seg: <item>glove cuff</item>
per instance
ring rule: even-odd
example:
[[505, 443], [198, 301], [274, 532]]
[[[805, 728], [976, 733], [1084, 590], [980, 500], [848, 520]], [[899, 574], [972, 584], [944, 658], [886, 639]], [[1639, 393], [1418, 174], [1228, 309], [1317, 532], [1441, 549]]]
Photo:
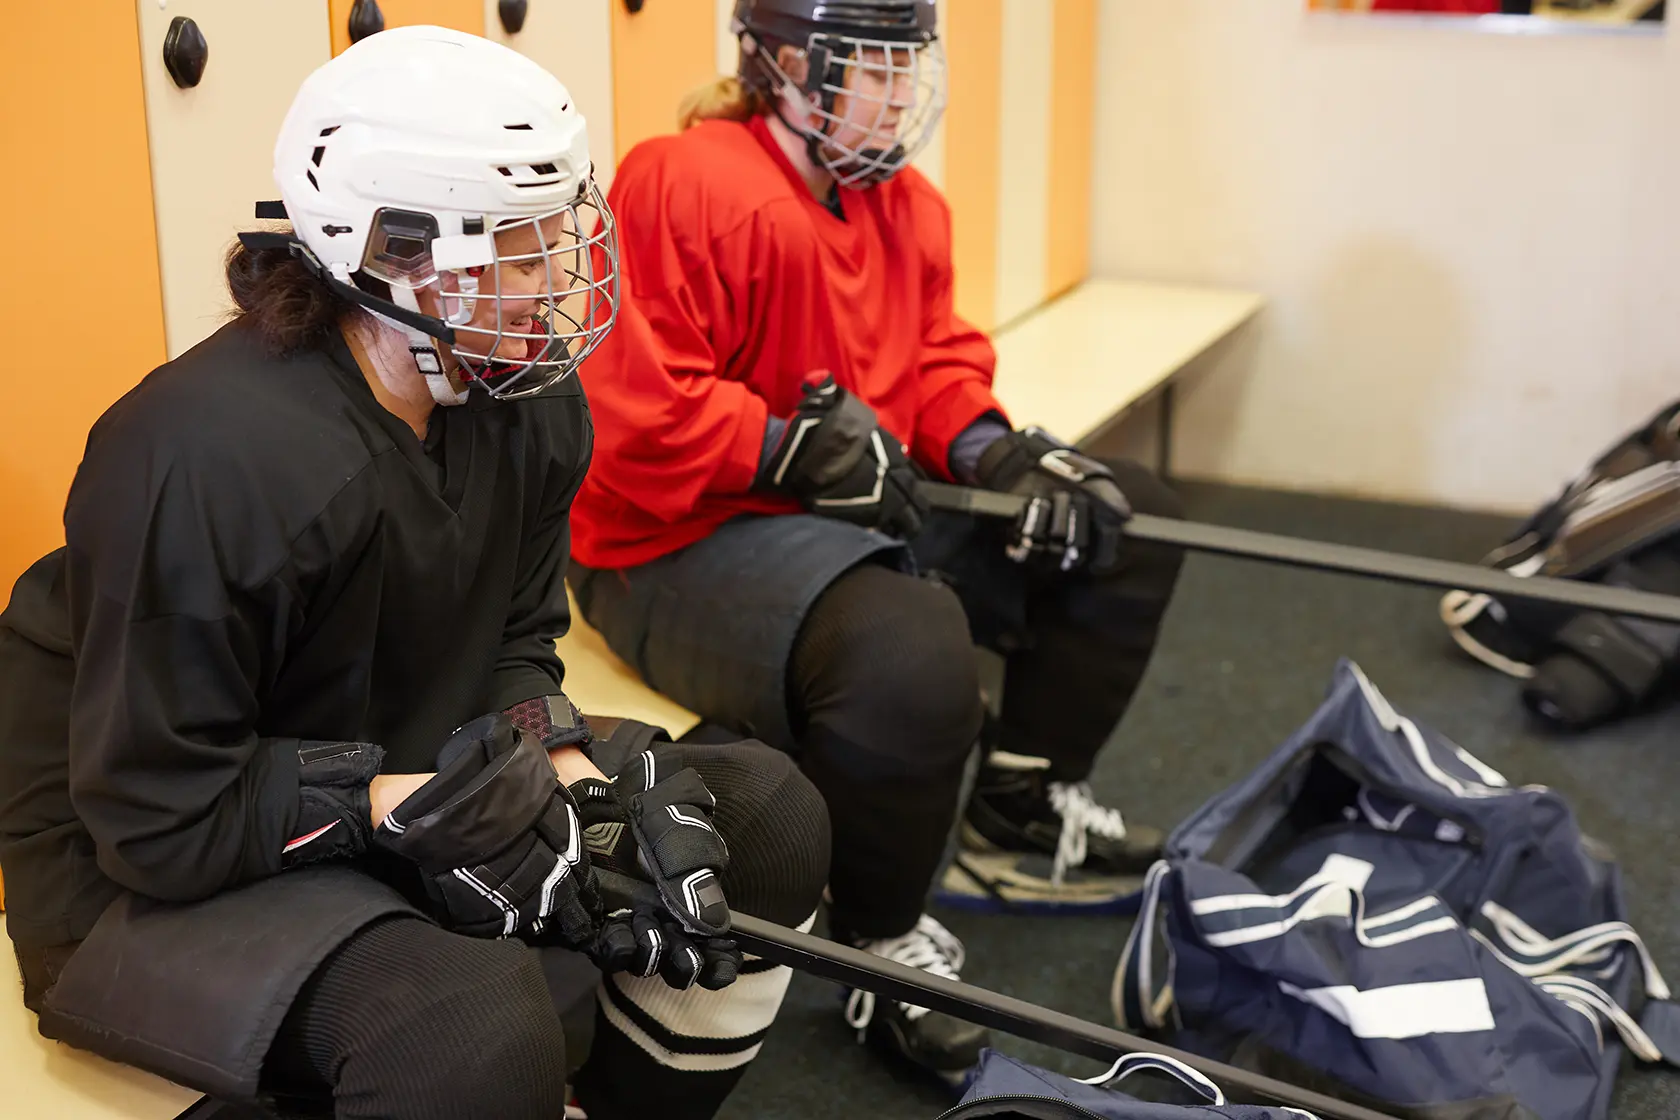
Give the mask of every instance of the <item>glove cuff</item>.
[[593, 735], [589, 724], [578, 708], [561, 692], [523, 701], [506, 709], [504, 713], [515, 727], [528, 732], [536, 737], [545, 750], [571, 746], [581, 749], [587, 757], [589, 744], [593, 742]]
[[991, 442], [981, 453], [975, 467], [976, 478], [987, 488], [1006, 491], [1037, 467], [1042, 457], [1052, 451], [1065, 449], [1066, 445], [1050, 437], [1040, 429], [1030, 427], [1007, 434]]
[[556, 778], [547, 754], [533, 736], [515, 731], [512, 749], [499, 749], [500, 742], [471, 739], [440, 772], [411, 794], [381, 821], [374, 835], [381, 845], [433, 872], [480, 863], [502, 851], [536, 826], [557, 799], [569, 803], [569, 797]]
[[369, 785], [379, 772], [385, 753], [375, 744], [353, 742], [312, 742], [299, 745], [299, 788], [297, 820], [287, 843], [283, 846], [280, 865], [283, 870], [331, 859], [348, 858], [363, 854], [370, 845], [373, 831]]

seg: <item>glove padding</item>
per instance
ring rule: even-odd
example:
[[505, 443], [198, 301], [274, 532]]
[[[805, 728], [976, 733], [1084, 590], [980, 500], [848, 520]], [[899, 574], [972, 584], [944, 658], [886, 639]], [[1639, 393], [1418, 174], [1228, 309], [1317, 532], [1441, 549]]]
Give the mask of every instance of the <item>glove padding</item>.
[[671, 989], [686, 990], [696, 985], [709, 990], [725, 989], [738, 978], [744, 960], [733, 939], [690, 934], [666, 907], [655, 885], [604, 868], [596, 873], [607, 917], [589, 955], [607, 972], [626, 972], [646, 978], [658, 974]]
[[574, 801], [557, 779], [547, 754], [533, 734], [516, 729], [504, 713], [475, 719], [455, 733], [438, 754], [438, 773], [390, 812], [374, 831], [376, 844], [421, 866], [439, 920], [448, 928], [467, 936], [519, 939], [581, 949], [593, 943], [602, 910]]
[[874, 412], [861, 400], [837, 385], [831, 374], [806, 385], [803, 400], [787, 423], [780, 443], [762, 472], [760, 482], [768, 488], [791, 495], [809, 511], [878, 530], [904, 540], [918, 535], [929, 508], [915, 487], [920, 474], [897, 438], [880, 428]]
[[585, 779], [570, 786], [596, 869], [607, 920], [595, 952], [597, 963], [610, 970], [627, 970], [646, 977], [659, 973], [671, 987], [685, 989], [697, 983], [706, 988], [724, 988], [738, 976], [741, 954], [727, 935], [731, 917], [719, 876], [728, 864], [727, 848], [711, 822], [716, 802], [697, 772], [650, 748], [632, 756], [614, 780]]
[[997, 439], [982, 452], [975, 474], [986, 488], [1027, 498], [1026, 505], [1014, 524], [1006, 553], [1015, 562], [1044, 564], [1064, 572], [1083, 569], [1102, 576], [1119, 567], [1125, 524], [1133, 512], [1109, 468], [1035, 428], [1028, 428]]

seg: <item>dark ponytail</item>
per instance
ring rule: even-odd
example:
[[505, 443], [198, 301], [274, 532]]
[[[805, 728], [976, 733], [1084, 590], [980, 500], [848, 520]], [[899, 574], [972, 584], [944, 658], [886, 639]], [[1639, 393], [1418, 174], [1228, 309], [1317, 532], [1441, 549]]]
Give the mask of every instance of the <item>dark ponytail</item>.
[[267, 352], [279, 358], [325, 342], [352, 304], [334, 292], [325, 282], [309, 273], [300, 260], [283, 248], [249, 249], [237, 240], [226, 258], [226, 274], [229, 291], [240, 315], [258, 334]]

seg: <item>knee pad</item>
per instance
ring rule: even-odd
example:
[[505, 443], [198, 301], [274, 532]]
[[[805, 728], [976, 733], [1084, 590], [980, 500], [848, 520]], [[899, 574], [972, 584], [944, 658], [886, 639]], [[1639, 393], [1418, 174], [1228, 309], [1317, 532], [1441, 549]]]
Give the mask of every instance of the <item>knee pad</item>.
[[832, 764], [846, 770], [851, 762], [869, 769], [872, 777], [923, 776], [960, 768], [977, 736], [983, 713], [977, 660], [966, 616], [956, 594], [941, 585], [876, 565], [862, 565], [838, 579], [810, 611], [796, 643], [789, 673], [798, 727], [817, 734], [801, 734], [806, 749], [821, 749], [820, 742], [848, 744]]
[[714, 821], [729, 850], [729, 864], [721, 878], [732, 908], [782, 925], [797, 926], [817, 908], [829, 871], [831, 833], [826, 806], [822, 796], [789, 756], [754, 740], [718, 745], [679, 745], [684, 763], [696, 769], [717, 801]]

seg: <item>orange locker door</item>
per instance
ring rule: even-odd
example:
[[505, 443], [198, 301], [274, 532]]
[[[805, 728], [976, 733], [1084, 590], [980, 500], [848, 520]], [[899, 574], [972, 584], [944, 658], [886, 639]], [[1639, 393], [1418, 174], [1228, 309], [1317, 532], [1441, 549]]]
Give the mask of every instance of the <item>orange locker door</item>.
[[1051, 99], [1047, 283], [1044, 299], [1053, 299], [1085, 280], [1089, 272], [1091, 216], [1098, 29], [1097, 0], [1054, 0], [1053, 90]]
[[948, 107], [944, 123], [943, 154], [945, 192], [952, 214], [956, 311], [985, 331], [995, 326], [999, 244], [999, 211], [1003, 157], [1000, 122], [1003, 110], [1001, 78], [1005, 55], [1004, 28], [1004, 0], [945, 0], [943, 19], [949, 77]]
[[718, 6], [709, 0], [646, 0], [640, 12], [632, 14], [621, 0], [612, 4], [612, 50], [616, 153], [619, 160], [636, 144], [647, 137], [675, 132], [678, 104], [687, 93], [717, 77], [718, 33]]
[[[386, 28], [423, 24], [447, 27], [481, 36], [485, 34], [485, 13], [483, 0], [373, 0], [381, 11]], [[330, 0], [331, 46], [334, 56], [350, 46], [349, 17], [355, 0]]]
[[19, 4], [9, 21], [7, 64], [0, 71], [0, 144], [16, 157], [0, 187], [0, 242], [10, 263], [0, 290], [0, 306], [28, 310], [28, 341], [9, 372], [3, 413], [13, 421], [0, 445], [0, 484], [6, 516], [0, 535], [0, 602], [8, 601], [17, 576], [39, 556], [62, 544], [62, 505], [94, 419], [165, 357], [164, 328], [141, 73], [140, 42], [133, 3], [106, 2], [68, 29], [60, 5]]

